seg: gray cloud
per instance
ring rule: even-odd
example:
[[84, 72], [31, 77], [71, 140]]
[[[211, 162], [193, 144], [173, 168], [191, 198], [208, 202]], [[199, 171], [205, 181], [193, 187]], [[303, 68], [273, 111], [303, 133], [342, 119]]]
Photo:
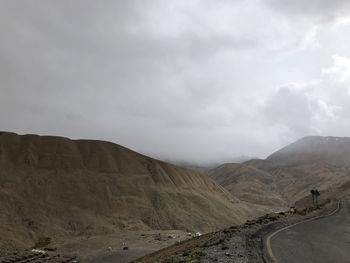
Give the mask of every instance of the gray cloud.
[[338, 18], [342, 16], [348, 16], [350, 5], [349, 1], [343, 0], [336, 0], [332, 1], [322, 0], [311, 0], [307, 1], [297, 0], [287, 0], [283, 1], [273, 0], [264, 0], [265, 3], [272, 8], [281, 11], [287, 15], [291, 15], [294, 17], [305, 18], [310, 19], [314, 19], [324, 23], [329, 22]]
[[0, 129], [24, 133], [54, 134], [72, 137], [110, 140], [158, 158], [201, 162], [227, 160], [235, 156], [247, 155], [263, 157], [287, 143], [308, 134], [345, 135], [350, 132], [348, 99], [350, 51], [348, 47], [350, 24], [347, 1], [336, 1], [329, 6], [329, 1], [273, 1], [163, 1], [157, 0], [144, 2], [136, 1], [4, 1], [0, 2]]
[[274, 95], [267, 99], [266, 103], [267, 103], [264, 114], [271, 125], [284, 126], [286, 130], [288, 130], [293, 133], [296, 133], [297, 136], [303, 136], [317, 132], [312, 126], [312, 119], [315, 109], [317, 112], [317, 106], [314, 100], [307, 93], [298, 91], [291, 84], [291, 87], [285, 86], [278, 89]]

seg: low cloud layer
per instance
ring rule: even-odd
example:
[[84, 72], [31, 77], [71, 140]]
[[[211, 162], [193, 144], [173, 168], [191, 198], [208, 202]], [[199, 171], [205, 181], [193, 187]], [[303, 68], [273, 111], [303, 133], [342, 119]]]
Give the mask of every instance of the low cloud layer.
[[350, 132], [350, 100], [349, 96], [350, 80], [350, 18], [348, 1], [305, 1], [277, 1], [273, 0], [237, 1], [137, 1], [20, 1], [0, 0], [0, 129], [24, 133], [59, 135], [71, 137], [109, 140], [161, 159], [202, 163], [232, 159], [244, 155], [264, 157], [288, 143], [307, 135], [349, 136]]

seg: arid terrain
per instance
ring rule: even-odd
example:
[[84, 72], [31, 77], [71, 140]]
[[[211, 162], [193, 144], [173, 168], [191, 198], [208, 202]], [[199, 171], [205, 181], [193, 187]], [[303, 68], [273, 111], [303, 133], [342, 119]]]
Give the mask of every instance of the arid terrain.
[[[223, 254], [227, 260], [235, 258], [236, 262], [243, 262], [247, 257], [256, 263], [263, 254], [262, 248], [250, 254], [246, 251], [249, 246], [258, 249], [262, 236], [254, 241], [255, 232], [267, 233], [269, 229], [259, 227], [268, 222], [291, 219], [284, 213], [294, 204], [303, 216], [312, 204], [310, 189], [319, 188], [321, 195], [319, 202], [323, 205], [350, 194], [350, 146], [348, 138], [318, 137], [306, 137], [276, 152], [264, 160], [254, 159], [241, 164], [227, 163], [211, 170], [197, 169], [204, 174], [142, 155], [119, 145], [105, 141], [75, 140], [61, 137], [30, 135], [19, 135], [7, 132], [0, 132], [0, 256], [30, 248], [56, 248], [59, 253], [76, 255], [84, 262], [128, 262], [171, 245], [162, 260], [167, 260], [180, 251], [186, 254], [186, 250], [199, 242], [208, 251], [207, 256], [193, 255], [209, 262], [222, 253], [223, 242], [228, 242], [229, 255]], [[195, 232], [209, 233], [192, 239]], [[224, 241], [220, 239], [216, 233], [224, 233]], [[232, 227], [225, 232], [214, 232], [228, 227]], [[257, 221], [248, 221], [266, 214]], [[192, 259], [190, 255], [182, 256], [187, 260]], [[209, 239], [214, 242], [203, 245]]]
[[148, 254], [190, 238], [193, 238], [188, 233], [180, 230], [147, 230], [143, 231], [140, 230], [136, 231], [127, 231], [111, 234], [88, 236], [79, 236], [65, 240], [67, 239], [58, 240], [50, 245], [58, 248], [58, 253], [63, 254], [72, 254], [77, 255], [82, 262], [92, 262], [96, 263], [101, 262], [128, 262]]
[[102, 141], [72, 140], [60, 137], [29, 135], [20, 136], [14, 133], [0, 132], [0, 139], [0, 249], [1, 254], [35, 246], [46, 245], [42, 240], [51, 241], [46, 243], [53, 243], [60, 240], [72, 240], [78, 237], [89, 237], [141, 230], [180, 230], [194, 232], [209, 232], [229, 225], [242, 223], [258, 214], [257, 210], [252, 206], [239, 200], [211, 179], [196, 172], [144, 156], [119, 145]]

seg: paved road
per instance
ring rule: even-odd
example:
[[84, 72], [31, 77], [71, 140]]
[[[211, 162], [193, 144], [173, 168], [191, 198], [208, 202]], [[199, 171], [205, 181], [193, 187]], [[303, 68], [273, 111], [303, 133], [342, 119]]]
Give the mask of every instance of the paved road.
[[279, 263], [308, 263], [312, 262], [323, 263], [350, 263], [350, 201], [341, 201], [341, 210], [331, 216], [299, 224], [275, 235], [271, 240], [271, 247], [274, 254]]

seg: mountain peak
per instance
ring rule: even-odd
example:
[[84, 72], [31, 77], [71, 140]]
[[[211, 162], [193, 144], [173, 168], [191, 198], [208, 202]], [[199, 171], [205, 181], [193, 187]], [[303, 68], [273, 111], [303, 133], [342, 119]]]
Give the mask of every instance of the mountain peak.
[[303, 161], [315, 161], [328, 163], [332, 164], [347, 165], [350, 161], [350, 137], [319, 136], [307, 136], [300, 139], [295, 142], [288, 145], [277, 151], [269, 156], [266, 160], [273, 162], [284, 163], [293, 163]]

